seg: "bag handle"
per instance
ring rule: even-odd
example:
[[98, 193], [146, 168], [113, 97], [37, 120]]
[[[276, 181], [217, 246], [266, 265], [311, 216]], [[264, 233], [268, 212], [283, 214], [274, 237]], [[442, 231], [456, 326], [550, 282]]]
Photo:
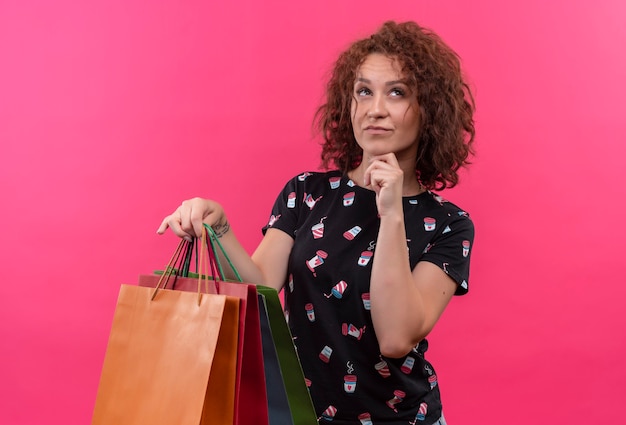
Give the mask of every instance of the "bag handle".
[[189, 242], [181, 239], [175, 251], [166, 266], [164, 271], [151, 294], [151, 301], [155, 298], [156, 294], [163, 284], [163, 289], [171, 276], [176, 270], [175, 266], [179, 259], [181, 254]]
[[[219, 284], [215, 262], [215, 255], [209, 247], [206, 229], [201, 236], [201, 242], [199, 245], [197, 239], [190, 241], [181, 239], [175, 251], [166, 266], [151, 294], [151, 300], [153, 300], [160, 289], [164, 289], [169, 279], [173, 275], [177, 276], [180, 275], [185, 276], [189, 273], [189, 269], [195, 246], [196, 258], [196, 269], [198, 273], [198, 282], [197, 286], [198, 302], [200, 306], [202, 295], [202, 283], [205, 282], [205, 290], [208, 295], [209, 291], [209, 266], [217, 288]], [[177, 270], [176, 263], [180, 266]], [[202, 272], [206, 269], [205, 273]]]
[[[174, 283], [178, 277], [187, 277], [190, 271], [192, 259], [194, 257], [194, 253], [196, 249], [192, 241], [186, 241], [183, 245], [182, 251], [177, 259], [172, 272], [174, 276]], [[196, 255], [195, 261], [196, 271], [198, 266], [198, 259]], [[197, 241], [195, 241], [195, 245], [197, 245]]]
[[195, 259], [195, 271], [197, 275], [201, 274], [199, 264], [201, 251], [206, 248], [208, 251], [208, 257], [211, 268], [211, 272], [210, 276], [217, 282], [222, 281], [227, 281], [223, 266], [217, 253], [218, 248], [235, 276], [235, 278], [239, 283], [243, 282], [241, 277], [211, 226], [203, 223], [203, 230], [205, 239], [201, 236], [197, 238], [193, 238], [192, 241], [181, 240], [172, 258], [162, 273], [162, 278], [166, 281], [169, 276], [173, 275], [176, 277], [190, 277], [192, 259]]
[[226, 280], [220, 260], [216, 250], [216, 244], [217, 246], [233, 272], [237, 280], [242, 284], [243, 280], [219, 240], [212, 227], [205, 223], [203, 223], [206, 233], [208, 233], [207, 243], [207, 247], [213, 254], [213, 258], [216, 264], [219, 271], [220, 277], [224, 282]]
[[[203, 280], [205, 283], [205, 287], [208, 294], [208, 276], [203, 275], [203, 267], [207, 269], [205, 274], [208, 275], [208, 267], [204, 258], [206, 254], [208, 257], [207, 259], [214, 274], [215, 268], [213, 264], [212, 257], [211, 253], [203, 248], [206, 242], [206, 233], [204, 230], [201, 236], [201, 242], [199, 252], [197, 251], [196, 257], [198, 261], [197, 269], [198, 273], [198, 282], [197, 286], [198, 290], [198, 306], [201, 302], [201, 290], [200, 290]], [[217, 280], [215, 283], [217, 288], [218, 283]]]
[[[185, 246], [183, 258], [181, 262], [182, 264], [179, 266], [177, 275], [183, 276], [187, 276], [189, 272], [190, 268], [191, 261], [194, 251], [194, 242], [186, 242]], [[198, 266], [198, 259], [196, 256], [196, 270]], [[195, 241], [195, 242], [197, 246], [197, 241]]]
[[[216, 265], [218, 261], [212, 246], [209, 242], [210, 236], [209, 236], [206, 228], [203, 228], [201, 239], [200, 248], [196, 246], [198, 254], [197, 257], [200, 256], [200, 263], [205, 265], [206, 270], [206, 274], [205, 276], [208, 283], [209, 277], [209, 272], [208, 267], [210, 267], [210, 274], [215, 282], [216, 288], [219, 293], [219, 287], [220, 279], [225, 280], [222, 275], [218, 271]], [[203, 276], [202, 269], [197, 268], [199, 280]], [[204, 258], [205, 254], [207, 257], [206, 261]]]

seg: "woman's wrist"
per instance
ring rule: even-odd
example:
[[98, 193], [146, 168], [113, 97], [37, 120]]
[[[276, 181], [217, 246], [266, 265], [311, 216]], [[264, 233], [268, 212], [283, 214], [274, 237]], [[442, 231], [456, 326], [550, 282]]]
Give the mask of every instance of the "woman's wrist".
[[216, 223], [212, 226], [215, 235], [218, 239], [225, 235], [230, 229], [230, 225], [226, 217], [224, 217], [221, 219]]

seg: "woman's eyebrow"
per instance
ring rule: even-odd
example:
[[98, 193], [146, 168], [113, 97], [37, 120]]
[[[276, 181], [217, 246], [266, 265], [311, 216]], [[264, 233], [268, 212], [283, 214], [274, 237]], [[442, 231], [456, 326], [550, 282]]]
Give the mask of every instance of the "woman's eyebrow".
[[[389, 81], [385, 83], [386, 86], [390, 86], [398, 84], [408, 85], [406, 79], [402, 79], [400, 80], [395, 80]], [[362, 82], [368, 84], [372, 84], [371, 80], [365, 78], [359, 77], [356, 80], [356, 82]]]

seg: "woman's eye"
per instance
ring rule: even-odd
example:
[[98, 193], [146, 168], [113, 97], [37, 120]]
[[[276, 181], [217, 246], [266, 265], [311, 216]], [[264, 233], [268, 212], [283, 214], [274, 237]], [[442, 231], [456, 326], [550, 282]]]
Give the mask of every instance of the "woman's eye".
[[398, 88], [395, 88], [390, 91], [391, 96], [399, 97], [400, 96], [404, 96], [404, 91]]
[[359, 96], [366, 96], [370, 94], [371, 94], [370, 90], [366, 88], [362, 87], [363, 88], [357, 88], [356, 90], [356, 94]]

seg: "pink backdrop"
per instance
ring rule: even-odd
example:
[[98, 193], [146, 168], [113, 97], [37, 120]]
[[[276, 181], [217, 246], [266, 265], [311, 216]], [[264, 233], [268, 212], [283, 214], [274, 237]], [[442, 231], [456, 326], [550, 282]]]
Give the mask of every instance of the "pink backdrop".
[[0, 291], [0, 424], [89, 424], [119, 285], [136, 282], [136, 275], [161, 267], [176, 244], [172, 234], [158, 238], [155, 232], [161, 218], [187, 197], [198, 195], [221, 199], [244, 246], [252, 252], [276, 195], [288, 177], [318, 167], [318, 150], [309, 126], [331, 61], [350, 41], [374, 30], [384, 19], [413, 19], [435, 29], [460, 53], [476, 92], [479, 153], [459, 188], [443, 194], [472, 213], [477, 229], [470, 295], [454, 300], [431, 336], [431, 359], [438, 369], [446, 412], [450, 424], [621, 423], [626, 381], [624, 242], [626, 124], [623, 115], [626, 92], [626, 7], [622, 1], [407, 1], [333, 0], [276, 2], [176, 0], [42, 1], [1, 0], [0, 5], [0, 165], [2, 280]]

